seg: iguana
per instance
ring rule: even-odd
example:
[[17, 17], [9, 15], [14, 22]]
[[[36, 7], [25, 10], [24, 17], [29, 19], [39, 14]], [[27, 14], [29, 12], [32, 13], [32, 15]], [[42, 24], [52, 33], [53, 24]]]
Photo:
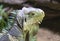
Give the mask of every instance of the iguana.
[[17, 19], [18, 23], [22, 29], [21, 29], [23, 34], [20, 36], [23, 36], [19, 38], [23, 38], [24, 41], [36, 41], [36, 35], [39, 28], [39, 25], [38, 25], [40, 22], [40, 25], [45, 15], [43, 10], [37, 8], [29, 7], [28, 8], [24, 7], [23, 6], [22, 10], [16, 10], [14, 14], [13, 12], [11, 16], [8, 16], [10, 15], [6, 12], [5, 11], [3, 8], [3, 5], [1, 5], [0, 8], [0, 31], [1, 33], [3, 29], [7, 29], [11, 27], [12, 27], [12, 26], [14, 22], [14, 20], [16, 16], [15, 16], [17, 13]]
[[[43, 10], [42, 10], [38, 8], [29, 7], [27, 8], [28, 7], [23, 7], [22, 10], [16, 10], [17, 14], [17, 20], [20, 25], [22, 29], [23, 35], [22, 36], [24, 41], [36, 41], [36, 35], [38, 31], [39, 27], [39, 23], [40, 25], [45, 15]], [[23, 19], [23, 23], [22, 21]], [[22, 24], [23, 24], [23, 25], [22, 26]]]
[[[7, 29], [11, 27], [12, 27], [12, 26], [14, 22], [15, 16], [17, 19], [18, 24], [17, 25], [19, 24], [20, 26], [19, 27], [21, 28], [22, 32], [22, 34], [20, 38], [23, 38], [24, 41], [36, 41], [36, 35], [39, 28], [39, 22], [41, 24], [42, 21], [45, 15], [43, 10], [37, 8], [29, 7], [28, 8], [24, 7], [23, 6], [22, 10], [16, 10], [11, 12], [15, 12], [13, 13], [12, 14], [10, 17], [8, 13], [4, 11], [3, 6], [2, 4], [0, 7], [0, 31], [1, 33], [3, 29]], [[16, 16], [17, 14], [17, 18]], [[21, 40], [20, 39], [20, 41], [21, 41]]]

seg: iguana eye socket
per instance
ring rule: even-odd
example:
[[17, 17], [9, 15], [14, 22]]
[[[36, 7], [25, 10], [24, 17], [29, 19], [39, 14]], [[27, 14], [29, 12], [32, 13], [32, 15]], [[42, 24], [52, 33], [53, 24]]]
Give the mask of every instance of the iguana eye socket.
[[35, 14], [33, 12], [29, 12], [28, 14], [29, 18], [32, 18]]
[[28, 15], [31, 15], [29, 14], [34, 15], [34, 11], [30, 12], [29, 11]]
[[34, 14], [32, 11], [31, 15], [33, 16]]
[[27, 14], [31, 17], [35, 15], [34, 12], [30, 12]]

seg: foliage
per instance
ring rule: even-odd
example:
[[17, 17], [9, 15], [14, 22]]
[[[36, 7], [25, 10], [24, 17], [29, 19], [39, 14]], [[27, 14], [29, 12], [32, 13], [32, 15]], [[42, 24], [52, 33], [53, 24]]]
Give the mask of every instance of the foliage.
[[9, 14], [6, 12], [5, 11], [2, 4], [1, 6], [0, 4], [0, 31], [1, 33], [3, 29], [7, 29], [7, 31], [10, 27], [11, 28], [12, 24], [13, 26], [15, 16], [13, 15], [15, 14]]
[[0, 8], [0, 33], [4, 27], [5, 29], [7, 25], [8, 24], [6, 24], [8, 20], [8, 16], [4, 10], [3, 9], [3, 5], [1, 5]]

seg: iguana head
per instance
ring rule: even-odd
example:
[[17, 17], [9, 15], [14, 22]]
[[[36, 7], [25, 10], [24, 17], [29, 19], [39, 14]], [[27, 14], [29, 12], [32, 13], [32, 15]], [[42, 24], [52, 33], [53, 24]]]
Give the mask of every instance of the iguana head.
[[[37, 23], [41, 23], [45, 15], [43, 10], [39, 9], [36, 9], [36, 8], [32, 10], [25, 15], [28, 15], [26, 23], [32, 24]], [[28, 8], [27, 7], [27, 9], [28, 9]]]

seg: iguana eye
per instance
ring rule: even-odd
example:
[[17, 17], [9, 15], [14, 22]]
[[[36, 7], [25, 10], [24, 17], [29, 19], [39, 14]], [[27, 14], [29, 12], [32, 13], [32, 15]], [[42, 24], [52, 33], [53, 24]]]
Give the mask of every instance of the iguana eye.
[[32, 17], [34, 14], [35, 13], [31, 13]]
[[33, 12], [29, 12], [31, 13], [28, 13], [29, 17], [31, 17], [35, 15]]

